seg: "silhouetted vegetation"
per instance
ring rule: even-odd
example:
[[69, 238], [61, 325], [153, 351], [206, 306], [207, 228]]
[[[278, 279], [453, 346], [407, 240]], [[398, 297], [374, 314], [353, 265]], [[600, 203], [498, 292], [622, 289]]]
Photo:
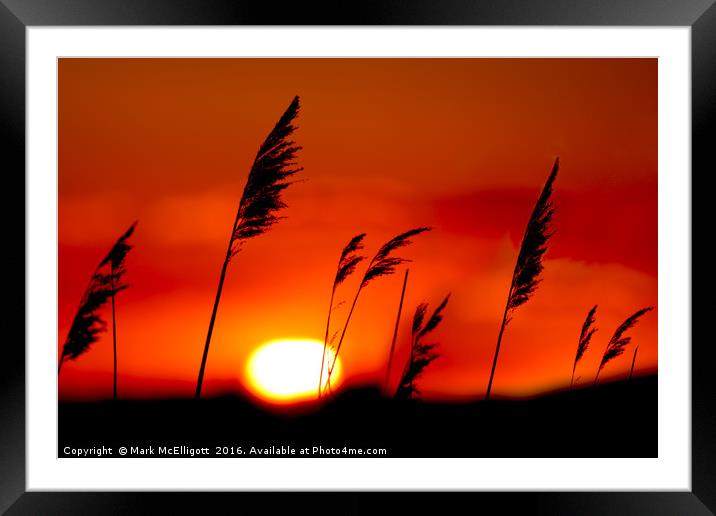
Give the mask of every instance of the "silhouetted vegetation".
[[241, 249], [246, 240], [263, 234], [282, 218], [278, 216], [278, 212], [287, 206], [282, 199], [282, 192], [292, 183], [288, 179], [303, 168], [296, 166], [295, 158], [300, 148], [290, 138], [295, 129], [293, 122], [299, 111], [299, 97], [296, 95], [286, 110], [258, 150], [247, 179], [234, 222], [220, 276], [206, 339], [194, 397], [200, 398], [205, 367], [218, 307], [229, 262]]
[[383, 385], [384, 392], [387, 392], [389, 380], [392, 364], [395, 346], [397, 338], [404, 300], [409, 274], [409, 269], [406, 269], [397, 313], [395, 325], [390, 347], [388, 361], [386, 369], [386, 373]]
[[65, 341], [58, 368], [58, 375], [65, 360], [74, 360], [88, 350], [92, 344], [98, 340], [100, 333], [106, 331], [106, 323], [98, 312], [112, 295], [111, 280], [110, 275], [95, 271], [84, 294], [79, 307]]
[[[181, 444], [193, 448], [209, 447], [212, 453], [218, 447], [243, 446], [244, 457], [250, 458], [249, 449], [283, 445], [294, 447], [298, 453], [283, 458], [304, 458], [299, 449], [319, 445], [325, 448], [386, 448], [386, 457], [453, 457], [457, 458], [474, 457], [574, 457], [658, 457], [658, 380], [655, 375], [636, 377], [631, 381], [604, 382], [595, 388], [546, 393], [531, 399], [493, 399], [490, 403], [465, 399], [409, 403], [386, 397], [377, 389], [342, 389], [320, 404], [271, 410], [240, 395], [207, 398], [198, 403], [185, 399], [124, 400], [120, 403], [59, 401], [58, 406], [58, 457], [69, 457], [65, 447], [91, 448], [101, 444], [112, 448], [112, 456], [119, 457], [118, 449], [130, 442], [140, 446]], [[374, 455], [350, 455], [354, 460], [375, 459]], [[607, 438], [615, 433], [637, 437], [627, 439]], [[326, 461], [346, 455], [324, 455]], [[229, 460], [236, 460], [236, 455], [222, 455]], [[191, 457], [183, 452], [172, 457]]]
[[[265, 233], [283, 218], [279, 212], [287, 207], [282, 194], [293, 183], [292, 177], [303, 169], [295, 162], [300, 148], [291, 138], [296, 129], [294, 122], [299, 113], [300, 103], [296, 95], [260, 147], [252, 164], [241, 196], [221, 269], [196, 384], [195, 397], [200, 398], [210, 345], [222, 292], [230, 262], [241, 250], [246, 241]], [[366, 233], [356, 234], [345, 246], [340, 255], [332, 285], [327, 316], [317, 394], [319, 400], [325, 391], [330, 391], [334, 368], [361, 293], [373, 280], [393, 274], [399, 266], [411, 260], [395, 255], [398, 250], [411, 244], [414, 237], [432, 229], [428, 227], [418, 227], [395, 236], [381, 246], [366, 267], [343, 324], [330, 338], [332, 313], [345, 302], [335, 303], [338, 289], [367, 257], [362, 254]], [[58, 366], [58, 376], [65, 361], [75, 359], [87, 351], [108, 325], [99, 312], [111, 298], [113, 334], [113, 399], [117, 400], [117, 331], [115, 296], [128, 286], [123, 280], [126, 272], [125, 259], [133, 246], [128, 242], [136, 227], [136, 221], [117, 241], [93, 273], [64, 343]], [[557, 158], [537, 200], [523, 234], [516, 260], [498, 335], [485, 396], [489, 401], [504, 332], [518, 308], [529, 301], [538, 288], [544, 267], [543, 261], [551, 237], [554, 212], [552, 197], [554, 184], [559, 170], [559, 158]], [[436, 351], [437, 343], [425, 343], [425, 339], [442, 322], [444, 310], [450, 298], [449, 293], [426, 321], [428, 305], [422, 302], [416, 309], [411, 326], [410, 354], [394, 392], [389, 383], [409, 274], [406, 268], [382, 389], [389, 396], [393, 391], [395, 399], [410, 399], [420, 394], [415, 382], [439, 355]], [[599, 364], [593, 385], [597, 384], [601, 370], [612, 360], [622, 354], [632, 338], [625, 335], [652, 306], [635, 312], [618, 327], [609, 341]], [[588, 312], [582, 325], [570, 380], [570, 391], [574, 385], [576, 369], [586, 352], [597, 329], [595, 325], [597, 304]], [[628, 378], [632, 379], [638, 347], [634, 351]]]
[[507, 300], [498, 337], [485, 399], [489, 399], [501, 343], [504, 331], [511, 318], [512, 314], [518, 307], [527, 302], [538, 286], [540, 275], [543, 269], [542, 260], [547, 248], [547, 243], [552, 234], [550, 228], [554, 212], [551, 197], [553, 186], [559, 167], [559, 159], [557, 158], [529, 220], [523, 237], [508, 293]]
[[639, 347], [640, 346], [636, 346], [634, 352], [631, 365], [629, 376], [629, 380], [631, 380], [633, 376], [634, 369], [635, 363], [636, 358]]
[[396, 399], [410, 399], [421, 392], [415, 387], [415, 381], [423, 372], [425, 368], [440, 356], [434, 351], [438, 343], [423, 343], [421, 339], [436, 329], [443, 318], [442, 314], [451, 296], [448, 294], [436, 309], [426, 323], [424, 324], [428, 306], [426, 302], [419, 304], [414, 315], [411, 330], [411, 345], [409, 358], [402, 375], [395, 395]]
[[327, 318], [321, 367], [319, 376], [318, 393], [320, 399], [323, 382], [323, 372], [325, 365], [326, 350], [329, 344], [329, 335], [331, 316], [334, 306], [334, 300], [336, 291], [339, 285], [345, 281], [355, 270], [358, 264], [366, 258], [356, 252], [363, 249], [363, 241], [366, 235], [364, 232], [353, 237], [344, 248], [340, 256], [334, 280], [332, 287]]
[[575, 358], [574, 360], [572, 374], [570, 384], [570, 388], [572, 388], [574, 381], [574, 376], [577, 364], [587, 350], [592, 337], [597, 330], [597, 328], [593, 327], [595, 320], [595, 314], [597, 309], [597, 305], [594, 305], [587, 315], [583, 324], [580, 335]]
[[368, 286], [370, 282], [377, 278], [393, 274], [397, 266], [410, 260], [401, 257], [393, 256], [392, 253], [397, 250], [408, 245], [412, 242], [411, 238], [432, 229], [427, 227], [419, 227], [400, 234], [385, 243], [371, 260], [365, 272], [362, 280], [357, 290], [350, 309], [345, 323], [343, 327], [339, 341], [337, 345], [333, 363], [328, 370], [327, 386], [330, 390], [330, 382], [334, 367], [353, 313], [362, 290]]
[[110, 267], [111, 287], [112, 324], [113, 330], [113, 399], [117, 400], [117, 333], [116, 316], [115, 297], [116, 293], [128, 286], [121, 283], [122, 277], [126, 271], [124, 263], [127, 255], [133, 246], [129, 244], [128, 239], [133, 233], [137, 223], [135, 222], [130, 227], [117, 241], [99, 267], [107, 265]]
[[626, 319], [615, 331], [608, 343], [602, 358], [593, 384], [596, 385], [600, 373], [606, 364], [623, 353], [626, 347], [631, 341], [631, 337], [624, 334], [637, 323], [640, 317], [653, 309], [653, 307], [646, 307], [636, 312]]
[[130, 227], [117, 241], [106, 256], [96, 268], [86, 289], [65, 341], [58, 368], [58, 376], [65, 360], [73, 360], [89, 350], [90, 346], [98, 340], [100, 334], [106, 330], [107, 324], [99, 312], [111, 297], [112, 303], [114, 370], [113, 397], [116, 400], [117, 386], [117, 371], [115, 300], [115, 295], [129, 286], [121, 282], [125, 271], [124, 260], [132, 247], [127, 241], [133, 233], [137, 223], [135, 222]]

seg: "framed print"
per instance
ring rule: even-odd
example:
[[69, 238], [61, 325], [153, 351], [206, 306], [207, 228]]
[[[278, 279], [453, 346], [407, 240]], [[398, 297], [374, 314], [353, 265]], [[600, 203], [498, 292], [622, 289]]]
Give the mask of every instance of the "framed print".
[[[704, 1], [674, 5], [634, 1], [627, 5], [559, 9], [550, 1], [528, 13], [514, 4], [491, 6], [380, 3], [351, 14], [317, 7], [268, 10], [229, 2], [180, 10], [162, 2], [130, 11], [111, 2], [66, 4], [8, 3], [2, 7], [3, 111], [8, 177], [25, 208], [8, 204], [8, 271], [25, 270], [21, 302], [10, 303], [7, 321], [26, 320], [4, 359], [3, 506], [10, 514], [136, 512], [194, 512], [207, 503], [267, 505], [250, 491], [352, 491], [349, 497], [324, 499], [350, 512], [373, 511], [385, 501], [372, 491], [410, 491], [409, 507], [431, 506], [419, 491], [464, 492], [484, 507], [554, 514], [709, 514], [714, 511], [713, 382], [706, 369], [714, 356], [703, 336], [712, 281], [695, 236], [710, 231], [696, 211], [712, 161], [707, 134], [713, 123], [716, 8]], [[311, 507], [316, 501], [294, 492], [287, 502]], [[24, 232], [11, 222], [24, 209]]]

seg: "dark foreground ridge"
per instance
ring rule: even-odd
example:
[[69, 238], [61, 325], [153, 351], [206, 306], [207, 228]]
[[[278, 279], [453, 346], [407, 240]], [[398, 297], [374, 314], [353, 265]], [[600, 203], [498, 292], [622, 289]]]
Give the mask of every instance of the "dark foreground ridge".
[[[269, 412], [239, 397], [203, 399], [77, 403], [59, 403], [59, 457], [121, 457], [306, 457], [657, 457], [657, 377], [652, 376], [567, 392], [559, 392], [528, 400], [500, 400], [453, 403], [401, 402], [383, 398], [375, 390], [355, 390], [344, 393], [320, 409], [287, 416]], [[121, 447], [126, 448], [126, 455], [121, 455]]]

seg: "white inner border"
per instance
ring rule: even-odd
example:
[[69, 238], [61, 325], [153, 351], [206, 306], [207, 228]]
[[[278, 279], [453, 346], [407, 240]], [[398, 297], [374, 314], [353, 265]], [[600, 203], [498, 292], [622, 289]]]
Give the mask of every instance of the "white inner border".
[[[233, 27], [211, 28], [78, 28], [30, 27], [27, 32], [27, 258], [27, 421], [27, 490], [181, 490], [290, 489], [599, 490], [690, 490], [691, 438], [691, 327], [690, 112], [690, 27], [609, 28], [516, 28], [512, 27], [434, 28], [243, 28]], [[416, 57], [659, 57], [659, 111], [658, 152], [659, 313], [659, 443], [657, 459], [489, 459], [245, 459], [58, 459], [56, 430], [57, 312], [57, 280], [57, 57], [161, 56]], [[636, 439], [615, 428], [615, 438]]]

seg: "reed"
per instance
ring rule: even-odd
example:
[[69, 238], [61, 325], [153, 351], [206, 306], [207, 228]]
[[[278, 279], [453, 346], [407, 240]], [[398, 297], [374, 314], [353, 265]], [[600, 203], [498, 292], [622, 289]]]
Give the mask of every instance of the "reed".
[[525, 230], [513, 274], [499, 332], [490, 375], [485, 397], [489, 401], [496, 366], [504, 331], [516, 309], [529, 300], [539, 284], [539, 277], [543, 269], [542, 260], [547, 248], [548, 239], [554, 234], [550, 231], [554, 211], [551, 199], [553, 184], [556, 178], [559, 167], [559, 158], [557, 158], [534, 208]]
[[127, 285], [121, 285], [122, 277], [126, 271], [124, 262], [129, 252], [133, 247], [128, 241], [134, 232], [137, 222], [134, 222], [129, 228], [117, 241], [103, 261], [101, 262], [100, 267], [106, 266], [110, 266], [111, 306], [112, 310], [113, 350], [113, 400], [117, 401], [117, 333], [116, 314], [115, 297], [117, 292], [127, 287]]
[[363, 241], [366, 235], [364, 232], [353, 237], [344, 248], [341, 253], [338, 264], [332, 287], [326, 324], [324, 343], [318, 387], [318, 398], [320, 398], [323, 384], [323, 374], [325, 363], [326, 352], [329, 342], [328, 336], [330, 329], [331, 315], [334, 309], [334, 301], [336, 290], [355, 270], [359, 263], [365, 259], [365, 256], [356, 253], [363, 249]]
[[112, 295], [111, 276], [102, 272], [98, 268], [93, 274], [82, 298], [63, 346], [58, 367], [58, 377], [66, 360], [74, 360], [89, 350], [92, 344], [99, 340], [99, 335], [105, 331], [107, 324], [100, 314], [101, 308], [105, 305]]
[[424, 325], [428, 306], [426, 302], [419, 304], [415, 312], [411, 329], [411, 342], [410, 355], [401, 377], [395, 396], [398, 399], [410, 399], [421, 393], [415, 386], [415, 381], [424, 371], [439, 355], [435, 350], [437, 343], [423, 343], [421, 339], [436, 329], [443, 319], [443, 312], [450, 298], [449, 293]]
[[117, 351], [115, 305], [114, 301], [116, 294], [127, 288], [127, 284], [122, 283], [122, 277], [126, 271], [124, 263], [126, 257], [132, 246], [128, 244], [128, 239], [133, 233], [137, 223], [135, 222], [117, 241], [106, 256], [96, 268], [84, 293], [63, 346], [58, 367], [58, 378], [65, 360], [74, 360], [89, 350], [92, 344], [99, 340], [100, 334], [106, 331], [107, 324], [100, 312], [106, 303], [111, 299], [112, 303], [114, 369], [113, 382], [113, 400], [117, 395]]
[[385, 243], [372, 258], [366, 270], [354, 297], [340, 336], [333, 359], [333, 363], [328, 369], [327, 385], [330, 390], [330, 380], [347, 330], [361, 292], [375, 279], [393, 274], [397, 266], [410, 261], [404, 258], [392, 255], [395, 251], [411, 244], [412, 238], [431, 229], [427, 227], [418, 227], [400, 234]]
[[394, 330], [391, 343], [385, 377], [382, 391], [387, 392], [389, 380], [392, 364], [394, 352], [402, 311], [409, 273], [409, 269], [406, 269], [405, 275], [398, 308]]
[[635, 325], [642, 316], [652, 310], [654, 307], [647, 307], [639, 310], [630, 316], [621, 324], [617, 328], [608, 343], [601, 359], [594, 381], [593, 385], [596, 385], [601, 371], [609, 362], [623, 353], [626, 347], [631, 341], [631, 337], [624, 334]]
[[290, 138], [296, 128], [293, 124], [299, 110], [299, 97], [296, 96], [259, 148], [248, 175], [232, 228], [224, 260], [222, 265], [201, 361], [195, 393], [196, 399], [200, 398], [207, 358], [218, 308], [227, 270], [231, 259], [238, 254], [246, 241], [266, 232], [282, 218], [278, 214], [286, 205], [282, 198], [283, 191], [293, 183], [288, 179], [301, 170], [296, 164], [295, 159], [300, 148]]
[[570, 390], [573, 387], [575, 371], [578, 363], [581, 359], [587, 350], [592, 337], [597, 330], [597, 328], [593, 326], [595, 322], [595, 314], [598, 306], [594, 305], [588, 313], [582, 326], [577, 348], [576, 355], [574, 360], [572, 374], [570, 384]]

